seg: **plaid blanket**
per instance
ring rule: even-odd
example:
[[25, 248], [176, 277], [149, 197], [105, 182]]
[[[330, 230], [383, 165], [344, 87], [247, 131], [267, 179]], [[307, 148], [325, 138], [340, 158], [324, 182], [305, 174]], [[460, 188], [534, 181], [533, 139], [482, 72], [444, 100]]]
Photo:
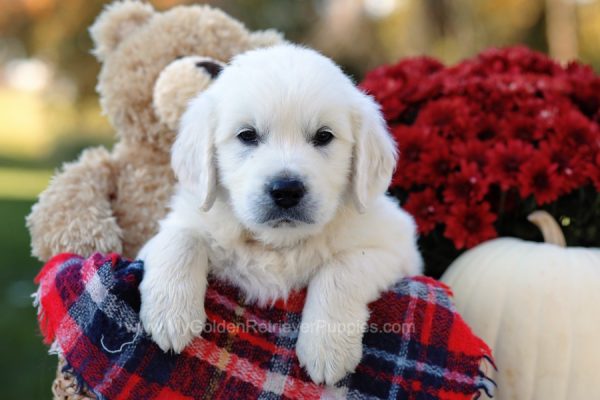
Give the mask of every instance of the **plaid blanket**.
[[69, 370], [82, 384], [102, 399], [315, 399], [323, 398], [386, 399], [468, 399], [479, 396], [482, 390], [490, 395], [495, 385], [479, 370], [484, 360], [490, 357], [489, 347], [471, 332], [451, 303], [449, 289], [440, 282], [424, 277], [406, 278], [370, 306], [371, 316], [363, 339], [364, 355], [355, 372], [333, 387], [314, 384], [299, 365], [294, 350], [306, 291], [294, 292], [285, 302], [277, 301], [272, 308], [260, 308], [245, 303], [243, 294], [230, 284], [210, 278], [205, 302], [208, 318], [206, 330], [179, 355], [162, 352], [141, 329], [138, 316], [140, 301], [138, 287], [143, 275], [143, 262], [124, 259], [114, 253], [106, 256], [96, 254], [87, 259], [71, 254], [61, 254], [50, 260], [35, 279], [39, 286], [36, 297], [39, 324], [46, 343], [66, 359]]

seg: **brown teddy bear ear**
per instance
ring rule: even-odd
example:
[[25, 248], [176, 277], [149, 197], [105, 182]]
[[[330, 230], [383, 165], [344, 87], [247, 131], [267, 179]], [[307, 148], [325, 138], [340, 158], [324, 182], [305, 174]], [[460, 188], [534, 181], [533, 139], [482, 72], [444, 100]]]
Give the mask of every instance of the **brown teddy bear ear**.
[[250, 38], [251, 47], [255, 48], [264, 47], [268, 47], [279, 44], [282, 44], [286, 42], [282, 34], [278, 31], [271, 29], [267, 29], [269, 30], [258, 31], [251, 33]]
[[179, 121], [186, 108], [188, 107], [190, 100], [209, 87], [225, 66], [226, 65], [214, 59], [208, 57], [192, 56], [180, 58], [170, 63], [160, 74], [155, 84], [153, 95], [153, 104], [155, 112], [159, 119], [163, 123], [172, 130], [177, 130], [179, 125]]
[[90, 28], [90, 33], [95, 46], [93, 52], [100, 61], [104, 61], [109, 54], [117, 48], [120, 43], [126, 36], [146, 23], [155, 12], [151, 5], [137, 1], [127, 0], [125, 1], [118, 1], [106, 6], [104, 10], [99, 16]]

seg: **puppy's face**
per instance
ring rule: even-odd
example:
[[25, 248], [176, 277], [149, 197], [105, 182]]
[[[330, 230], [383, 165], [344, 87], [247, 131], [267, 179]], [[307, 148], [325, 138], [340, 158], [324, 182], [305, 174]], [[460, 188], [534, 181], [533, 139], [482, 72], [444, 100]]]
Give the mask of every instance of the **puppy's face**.
[[350, 81], [331, 61], [315, 52], [291, 46], [277, 47], [249, 52], [237, 58], [227, 67], [211, 87], [191, 104], [182, 121], [182, 130], [173, 149], [173, 166], [183, 186], [195, 191], [205, 209], [209, 208], [218, 194], [229, 203], [240, 222], [249, 229], [267, 238], [272, 237], [300, 238], [317, 232], [332, 219], [340, 205], [352, 198], [359, 208], [365, 207], [370, 198], [385, 191], [390, 179], [395, 159], [395, 150], [378, 110], [371, 100], [356, 89]]
[[258, 77], [247, 73], [243, 63], [239, 69], [223, 76], [223, 83], [234, 85], [220, 100], [216, 145], [219, 181], [226, 190], [236, 215], [247, 227], [256, 232], [278, 230], [277, 234], [304, 235], [319, 229], [330, 220], [347, 192], [349, 185], [353, 144], [350, 106], [338, 87], [317, 76], [307, 79], [304, 71], [290, 71], [289, 68], [300, 68], [292, 65], [284, 66], [285, 72], [275, 75], [263, 70], [253, 71]]

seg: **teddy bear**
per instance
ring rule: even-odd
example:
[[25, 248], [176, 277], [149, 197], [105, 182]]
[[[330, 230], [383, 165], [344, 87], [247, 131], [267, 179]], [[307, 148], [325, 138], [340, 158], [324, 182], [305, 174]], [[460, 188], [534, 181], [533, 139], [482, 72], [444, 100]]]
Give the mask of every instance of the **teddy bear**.
[[[191, 98], [208, 86], [232, 57], [247, 50], [277, 44], [284, 41], [281, 34], [272, 30], [250, 32], [239, 22], [219, 10], [206, 6], [179, 6], [163, 12], [155, 11], [149, 4], [128, 0], [113, 3], [104, 10], [90, 29], [94, 45], [94, 54], [102, 65], [97, 87], [103, 112], [114, 128], [119, 139], [111, 151], [102, 147], [85, 149], [77, 161], [65, 164], [33, 207], [27, 221], [32, 241], [32, 254], [43, 261], [59, 253], [70, 252], [86, 256], [95, 252], [115, 252], [131, 258], [135, 257], [140, 247], [157, 231], [158, 223], [166, 214], [169, 200], [174, 189], [175, 178], [170, 166], [170, 151], [177, 130], [179, 118]], [[63, 360], [59, 358], [59, 369], [52, 389], [56, 398], [85, 398], [85, 393], [77, 395], [75, 380], [68, 372], [62, 372]]]
[[101, 65], [97, 89], [103, 111], [116, 131], [119, 140], [110, 151], [102, 147], [86, 149], [76, 162], [65, 164], [61, 172], [54, 176], [49, 186], [40, 196], [26, 220], [31, 235], [33, 255], [44, 261], [61, 252], [71, 252], [86, 256], [94, 252], [115, 252], [134, 258], [140, 248], [157, 230], [159, 220], [165, 216], [175, 181], [170, 165], [170, 152], [177, 128], [178, 120], [189, 100], [209, 85], [225, 63], [237, 54], [254, 48], [272, 45], [283, 41], [281, 34], [273, 30], [250, 32], [239, 22], [219, 10], [206, 6], [179, 6], [163, 12], [155, 11], [151, 5], [137, 1], [127, 0], [108, 5], [90, 29], [94, 45], [94, 53]]

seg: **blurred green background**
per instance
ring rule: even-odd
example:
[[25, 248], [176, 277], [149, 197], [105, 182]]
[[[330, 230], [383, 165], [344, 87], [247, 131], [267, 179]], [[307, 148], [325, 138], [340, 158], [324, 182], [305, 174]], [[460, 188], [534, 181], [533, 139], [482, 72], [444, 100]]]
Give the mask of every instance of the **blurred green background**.
[[[1, 399], [47, 399], [57, 359], [47, 355], [36, 326], [30, 295], [35, 289], [32, 280], [41, 264], [30, 257], [29, 238], [24, 225], [24, 217], [56, 168], [64, 161], [74, 159], [84, 146], [101, 143], [110, 146], [114, 139], [111, 128], [101, 114], [94, 88], [99, 66], [90, 54], [91, 44], [87, 29], [106, 2], [95, 0], [0, 0], [0, 316], [0, 380], [2, 387]], [[368, 69], [409, 55], [430, 54], [450, 64], [488, 47], [522, 43], [548, 53], [562, 61], [577, 58], [593, 65], [597, 70], [600, 66], [600, 0], [246, 0], [223, 0], [209, 2], [241, 20], [251, 29], [278, 28], [291, 40], [309, 45], [332, 57], [359, 81]], [[151, 2], [158, 10], [192, 1], [156, 0]]]

